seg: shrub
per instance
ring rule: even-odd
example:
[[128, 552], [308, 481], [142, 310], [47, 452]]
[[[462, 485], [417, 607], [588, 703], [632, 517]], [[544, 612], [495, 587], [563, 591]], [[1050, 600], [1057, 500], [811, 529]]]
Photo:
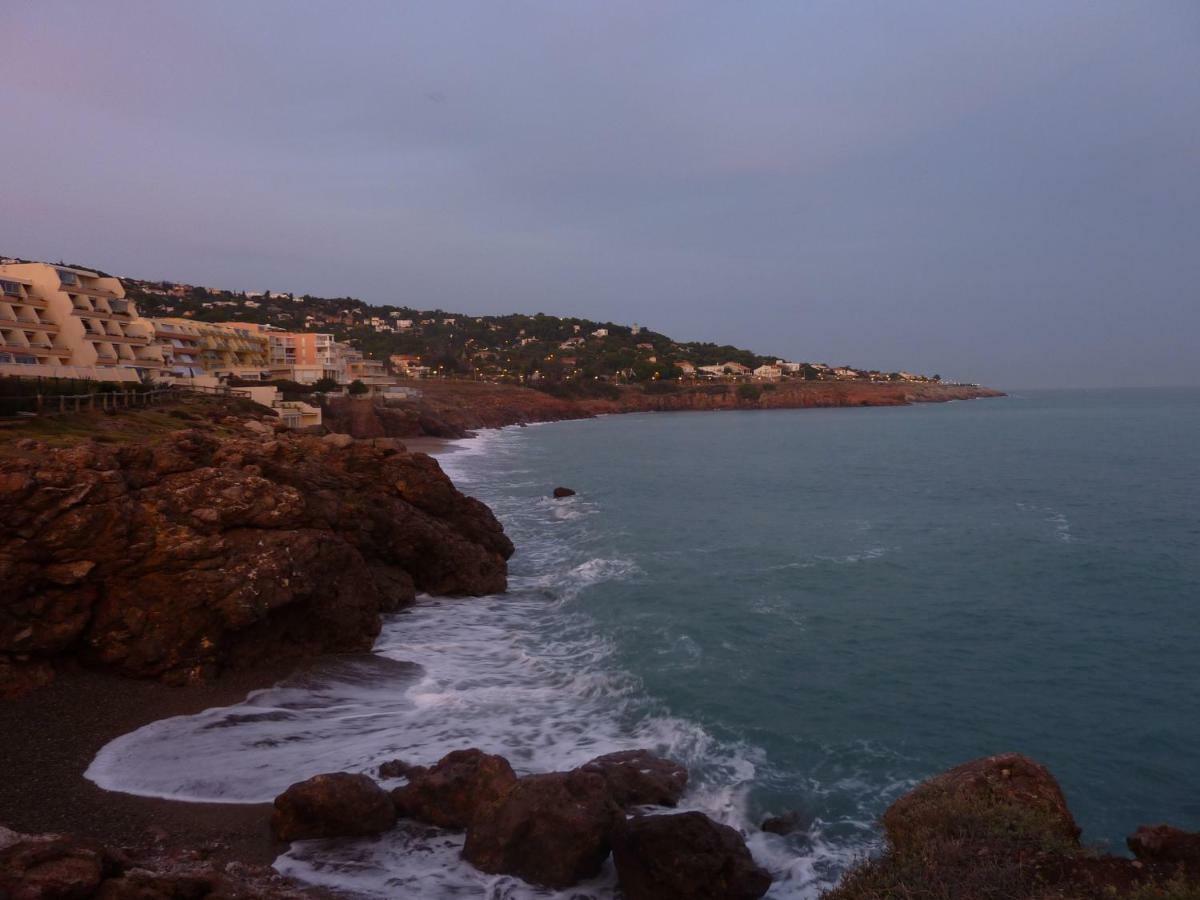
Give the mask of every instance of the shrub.
[[762, 388], [753, 384], [740, 384], [737, 388], [737, 395], [739, 399], [750, 401], [755, 401], [759, 400], [762, 394]]
[[360, 380], [356, 379], [348, 386], [348, 393], [352, 396], [360, 396], [369, 393], [370, 388]]

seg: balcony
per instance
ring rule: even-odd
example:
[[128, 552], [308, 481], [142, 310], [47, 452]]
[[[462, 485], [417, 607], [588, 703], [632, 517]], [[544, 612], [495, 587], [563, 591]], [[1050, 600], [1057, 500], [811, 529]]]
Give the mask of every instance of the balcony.
[[28, 331], [36, 331], [44, 333], [57, 333], [59, 330], [59, 326], [53, 322], [32, 321], [4, 316], [0, 315], [0, 327], [8, 329], [18, 329]]
[[63, 283], [60, 289], [65, 292], [73, 294], [82, 294], [90, 297], [119, 299], [117, 294], [113, 291], [86, 284], [82, 282], [72, 284]]
[[95, 343], [103, 343], [122, 344], [132, 346], [147, 346], [150, 342], [150, 338], [143, 336], [131, 336], [107, 334], [97, 334], [89, 332], [85, 335], [85, 339]]
[[69, 356], [68, 352], [50, 347], [30, 346], [0, 342], [0, 351], [22, 355], [35, 356], [41, 358], [52, 356], [57, 357], [64, 357]]
[[133, 317], [128, 313], [115, 313], [83, 307], [76, 305], [72, 311], [73, 315], [82, 318], [88, 318], [103, 321], [127, 322]]

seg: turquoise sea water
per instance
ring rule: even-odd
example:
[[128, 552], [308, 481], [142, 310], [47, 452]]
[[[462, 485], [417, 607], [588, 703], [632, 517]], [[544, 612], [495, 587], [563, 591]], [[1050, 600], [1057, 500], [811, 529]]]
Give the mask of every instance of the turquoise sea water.
[[[487, 433], [442, 460], [460, 486], [494, 506], [517, 546], [509, 595], [481, 600], [428, 600], [390, 622], [379, 643], [379, 662], [253, 695], [246, 704], [143, 728], [104, 749], [89, 774], [103, 785], [144, 794], [257, 801], [313, 771], [368, 768], [395, 755], [426, 763], [454, 747], [477, 745], [506, 754], [527, 771], [567, 767], [619, 746], [655, 746], [688, 762], [694, 783], [685, 802], [746, 830], [755, 855], [777, 875], [774, 897], [814, 897], [854, 858], [878, 844], [873, 821], [891, 799], [923, 777], [978, 755], [1017, 749], [1045, 762], [1059, 778], [1088, 839], [1118, 848], [1138, 823], [1164, 821], [1200, 829], [1200, 779], [1193, 764], [1200, 729], [1200, 390], [1019, 393], [1011, 398], [903, 408], [631, 415]], [[371, 896], [545, 896], [540, 892], [474, 874], [455, 859], [459, 840], [392, 837], [375, 843], [305, 842], [278, 862], [285, 871]], [[787, 839], [754, 832], [763, 815], [797, 810], [805, 827]], [[575, 487], [579, 496], [558, 503], [545, 497], [556, 483]], [[582, 895], [611, 896], [608, 870]]]

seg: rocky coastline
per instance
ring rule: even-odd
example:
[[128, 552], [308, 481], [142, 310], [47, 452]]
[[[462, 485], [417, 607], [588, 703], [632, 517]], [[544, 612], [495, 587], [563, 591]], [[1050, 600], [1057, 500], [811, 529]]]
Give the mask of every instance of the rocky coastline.
[[378, 633], [382, 614], [412, 603], [417, 593], [480, 595], [504, 591], [512, 545], [487, 506], [458, 492], [433, 459], [392, 440], [356, 441], [344, 435], [308, 436], [283, 431], [265, 410], [234, 415], [211, 404], [142, 415], [173, 416], [180, 427], [141, 439], [138, 415], [113, 419], [118, 426], [58, 446], [30, 435], [7, 440], [0, 461], [0, 577], [6, 588], [0, 619], [0, 693], [15, 694], [52, 677], [54, 668], [66, 661], [174, 683], [202, 682], [224, 669], [323, 652], [366, 651]]
[[476, 429], [627, 413], [899, 406], [1001, 397], [1003, 392], [977, 386], [930, 383], [879, 383], [846, 381], [676, 385], [670, 384], [656, 390], [638, 386], [621, 386], [613, 397], [561, 398], [530, 388], [479, 382], [430, 380], [409, 382], [413, 398], [380, 400], [341, 398], [328, 402], [324, 407], [326, 427], [358, 438], [405, 437], [463, 438]]
[[[278, 876], [267, 865], [292, 839], [373, 835], [398, 827], [465, 831], [464, 859], [484, 872], [511, 875], [547, 888], [566, 888], [592, 876], [610, 857], [629, 900], [762, 897], [773, 877], [753, 861], [742, 834], [697, 812], [673, 812], [689, 780], [685, 767], [644, 750], [605, 755], [568, 772], [518, 774], [506, 759], [466, 747], [424, 767], [396, 759], [376, 773], [327, 773], [295, 783], [271, 805], [189, 804], [106, 793], [80, 776], [97, 749], [113, 737], [159, 718], [231, 702], [324, 654], [366, 652], [379, 630], [381, 615], [412, 603], [418, 591], [475, 596], [503, 591], [512, 545], [488, 508], [458, 491], [433, 460], [387, 435], [285, 433], [262, 408], [191, 399], [171, 409], [89, 418], [76, 424], [21, 428], [0, 436], [0, 689], [0, 728], [5, 734], [7, 776], [0, 788], [0, 898], [292, 898], [329, 896]], [[1164, 825], [1142, 826], [1127, 841], [1132, 857], [1105, 855], [1085, 847], [1061, 789], [1046, 768], [1016, 753], [972, 761], [926, 781], [895, 802], [883, 815], [884, 849], [847, 874], [828, 900], [971, 898], [1190, 900], [1200, 896], [1200, 836]], [[513, 424], [503, 420], [529, 412], [573, 418], [580, 409], [537, 400], [537, 407], [505, 403], [463, 413], [460, 423]], [[783, 394], [771, 403], [851, 406], [863, 398], [847, 393]], [[947, 390], [920, 397], [877, 394], [866, 399], [886, 405], [966, 399]], [[762, 823], [776, 834], [796, 825], [783, 817]]]

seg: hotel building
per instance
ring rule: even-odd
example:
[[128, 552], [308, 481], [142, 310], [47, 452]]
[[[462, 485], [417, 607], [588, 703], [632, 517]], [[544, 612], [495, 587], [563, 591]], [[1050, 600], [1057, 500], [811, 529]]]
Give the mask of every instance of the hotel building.
[[156, 338], [163, 349], [171, 374], [183, 376], [206, 374], [220, 377], [231, 375], [252, 380], [260, 380], [267, 375], [271, 367], [270, 345], [266, 335], [257, 326], [245, 323], [219, 323], [201, 322], [186, 318], [160, 318], [152, 320]]
[[38, 263], [11, 263], [0, 265], [0, 375], [81, 378], [109, 381], [137, 382], [144, 376], [160, 372], [164, 366], [162, 351], [154, 341], [152, 323], [140, 317], [133, 302], [126, 299], [120, 280], [82, 269]]

